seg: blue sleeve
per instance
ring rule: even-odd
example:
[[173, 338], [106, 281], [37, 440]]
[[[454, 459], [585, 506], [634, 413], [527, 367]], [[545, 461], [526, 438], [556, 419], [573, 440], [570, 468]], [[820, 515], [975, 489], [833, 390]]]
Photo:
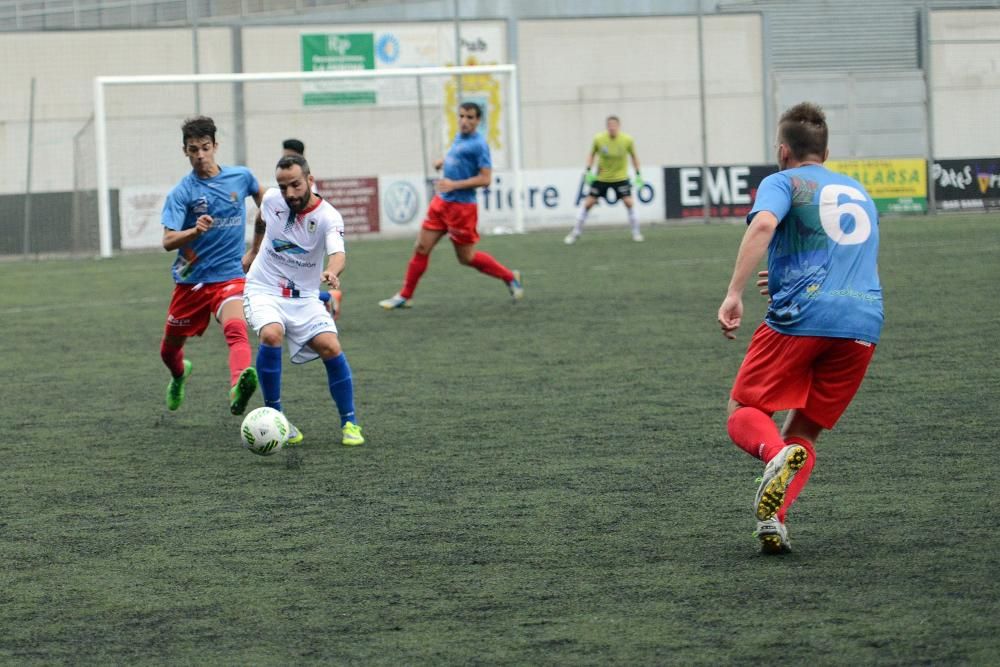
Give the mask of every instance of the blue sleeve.
[[182, 231], [187, 215], [186, 205], [184, 203], [183, 189], [180, 184], [170, 191], [164, 202], [161, 217], [161, 224], [168, 229], [175, 231]]
[[767, 176], [761, 183], [757, 191], [753, 207], [746, 219], [747, 224], [751, 223], [755, 215], [761, 211], [770, 211], [780, 223], [788, 213], [792, 203], [792, 195], [790, 181], [785, 174], [779, 172]]
[[249, 196], [253, 196], [260, 192], [260, 188], [259, 183], [253, 173], [247, 168], [245, 170], [246, 186], [246, 190]]
[[477, 169], [481, 170], [484, 168], [491, 168], [492, 166], [490, 150], [485, 138], [482, 138], [481, 144], [481, 148], [478, 160]]

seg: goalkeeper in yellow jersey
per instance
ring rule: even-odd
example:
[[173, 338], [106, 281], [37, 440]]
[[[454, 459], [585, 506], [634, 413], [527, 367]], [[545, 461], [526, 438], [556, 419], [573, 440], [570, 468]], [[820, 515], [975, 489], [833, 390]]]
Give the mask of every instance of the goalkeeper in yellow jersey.
[[[635, 151], [633, 138], [620, 130], [620, 119], [613, 115], [606, 119], [606, 130], [595, 135], [590, 153], [588, 157], [584, 177], [589, 187], [588, 194], [578, 211], [574, 228], [565, 238], [564, 242], [569, 245], [576, 243], [581, 235], [589, 210], [596, 204], [599, 197], [603, 197], [611, 203], [620, 200], [626, 205], [633, 241], [640, 242], [644, 240], [640, 230], [631, 190], [632, 184], [629, 180], [628, 169], [628, 157], [631, 156], [635, 174], [635, 186], [637, 191], [643, 187], [639, 161]], [[596, 175], [591, 171], [597, 155], [598, 170]], [[609, 190], [614, 190], [616, 195], [614, 200], [607, 199]]]

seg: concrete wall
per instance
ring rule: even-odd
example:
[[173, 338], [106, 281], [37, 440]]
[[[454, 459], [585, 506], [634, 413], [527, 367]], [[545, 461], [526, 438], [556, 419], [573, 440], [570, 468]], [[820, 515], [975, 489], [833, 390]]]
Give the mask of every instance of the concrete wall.
[[983, 157], [1000, 155], [1000, 60], [1000, 10], [965, 10], [961, 11], [935, 11], [930, 15], [931, 77], [931, 93], [934, 130], [934, 152], [941, 157]]
[[[646, 16], [637, 18], [526, 19], [513, 23], [502, 21], [465, 22], [470, 29], [478, 23], [501, 34], [504, 60], [512, 46], [520, 65], [525, 166], [533, 169], [582, 165], [590, 139], [611, 112], [622, 117], [624, 128], [635, 136], [640, 157], [649, 164], [691, 164], [701, 161], [695, 17], [689, 16]], [[192, 32], [186, 28], [84, 32], [0, 32], [0, 160], [4, 173], [0, 193], [24, 193], [26, 185], [28, 100], [31, 76], [38, 78], [32, 191], [70, 191], [75, 183], [94, 184], [90, 158], [74, 173], [73, 140], [92, 114], [92, 78], [97, 75], [194, 72]], [[293, 134], [305, 139], [319, 175], [335, 177], [369, 173], [419, 171], [425, 157], [415, 108], [303, 108], [299, 84], [281, 85], [245, 89], [247, 164], [264, 176], [270, 171], [280, 140]], [[1000, 132], [994, 119], [1000, 100], [1000, 9], [930, 12], [930, 71], [934, 152], [943, 158], [1000, 154]], [[715, 164], [770, 161], [770, 127], [765, 127], [765, 32], [759, 14], [725, 14], [704, 16], [708, 161]], [[197, 107], [193, 86], [127, 88], [110, 94], [112, 185], [176, 181], [188, 168], [179, 148], [179, 123]], [[299, 35], [305, 31], [345, 31], [353, 28], [345, 25], [252, 26], [242, 29], [242, 68], [247, 71], [299, 70]], [[220, 120], [220, 160], [231, 162], [239, 155], [240, 137], [233, 86], [200, 86], [201, 109]], [[234, 68], [234, 30], [229, 28], [202, 28], [198, 33], [199, 71], [228, 72]], [[874, 143], [854, 135], [855, 154], [912, 155], [913, 128], [907, 127], [907, 143], [901, 143], [872, 123]], [[431, 99], [423, 126], [429, 157], [439, 154], [445, 142], [445, 110]], [[915, 118], [911, 107], [894, 125], [897, 129]], [[835, 86], [814, 93], [830, 100]], [[397, 24], [398, 30], [433, 24]], [[833, 125], [840, 123], [840, 112], [834, 107]]]
[[883, 72], [779, 72], [774, 75], [774, 106], [778, 113], [804, 100], [812, 101], [822, 106], [826, 113], [830, 130], [829, 146], [831, 158], [924, 157], [928, 156], [927, 103], [925, 80], [922, 71], [895, 70]]
[[[602, 128], [608, 113], [621, 115], [626, 130], [635, 135], [640, 156], [646, 163], [677, 164], [701, 160], [696, 19], [690, 16], [521, 21], [512, 35], [506, 21], [463, 22], [463, 38], [478, 34], [490, 35], [490, 62], [509, 61], [508, 43], [516, 44], [521, 69], [524, 163], [527, 168], [581, 165], [593, 134]], [[439, 95], [426, 98], [422, 125], [415, 105], [364, 107], [303, 107], [301, 83], [243, 85], [245, 128], [235, 114], [238, 99], [234, 85], [112, 87], [108, 89], [110, 185], [174, 183], [188, 168], [180, 149], [179, 124], [197, 109], [216, 118], [219, 125], [220, 162], [242, 159], [266, 180], [284, 137], [297, 136], [305, 141], [318, 175], [331, 177], [419, 171], [447, 146], [448, 115]], [[90, 128], [81, 137], [87, 155], [74, 173], [73, 139], [92, 115], [92, 79], [98, 75], [189, 73], [195, 71], [193, 33], [187, 29], [81, 32], [0, 33], [0, 57], [7, 66], [0, 71], [0, 88], [8, 93], [0, 99], [0, 161], [6, 168], [0, 192], [25, 192], [29, 79], [38, 77], [32, 191], [56, 191], [94, 185]], [[710, 162], [752, 162], [763, 158], [761, 24], [757, 14], [705, 17], [705, 63]], [[238, 35], [230, 28], [209, 28], [198, 31], [199, 72], [232, 72], [241, 54], [243, 72], [301, 70], [300, 37], [303, 32], [330, 33], [375, 29], [372, 24], [245, 27]], [[441, 27], [442, 40], [450, 39], [451, 22], [393, 25], [397, 32]], [[477, 53], [463, 50], [463, 63]], [[240, 39], [242, 50], [234, 49], [234, 35]], [[444, 64], [454, 62], [446, 47]]]
[[[686, 164], [701, 162], [701, 131], [696, 17], [649, 17], [628, 19], [522, 21], [519, 25], [526, 164], [532, 167], [559, 167], [584, 163], [592, 135], [603, 128], [605, 118], [613, 113], [622, 119], [623, 129], [634, 136], [639, 157], [649, 163]], [[709, 161], [717, 163], [752, 161], [763, 158], [761, 24], [757, 15], [704, 17], [705, 68]]]
[[[53, 191], [73, 189], [72, 139], [93, 114], [93, 78], [98, 75], [164, 74], [193, 71], [193, 53], [190, 30], [143, 30], [135, 31], [0, 33], [0, 91], [0, 161], [5, 175], [0, 192], [23, 192], [25, 188], [30, 86], [31, 77], [36, 77], [36, 106], [32, 190]], [[180, 135], [176, 123], [170, 135], [149, 131], [154, 125], [145, 121], [140, 129], [120, 138], [114, 148], [121, 162], [131, 166], [161, 156], [168, 147], [180, 157]], [[125, 100], [108, 108], [110, 114], [126, 113], [148, 122], [173, 109], [194, 110], [192, 90], [157, 90], [145, 89], [141, 99]], [[219, 72], [231, 70], [230, 30], [220, 28], [201, 31], [199, 45], [202, 72]], [[216, 102], [210, 98], [202, 101], [206, 109]]]

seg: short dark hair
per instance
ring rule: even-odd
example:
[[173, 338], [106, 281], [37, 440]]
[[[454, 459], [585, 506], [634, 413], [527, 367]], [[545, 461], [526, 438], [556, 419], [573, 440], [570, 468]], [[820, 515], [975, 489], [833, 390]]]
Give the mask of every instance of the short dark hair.
[[793, 156], [797, 159], [802, 159], [810, 155], [825, 156], [828, 143], [828, 129], [824, 112], [818, 105], [806, 102], [802, 102], [786, 110], [779, 119], [778, 128], [778, 141], [788, 146]]
[[182, 140], [184, 144], [190, 139], [195, 139], [203, 137], [210, 137], [213, 143], [216, 143], [216, 133], [217, 129], [213, 119], [206, 116], [196, 116], [187, 118], [182, 125]]
[[482, 109], [480, 105], [476, 103], [467, 101], [459, 105], [461, 109], [471, 110], [475, 110], [477, 120], [482, 118]]
[[610, 115], [606, 118], [606, 122], [612, 121], [612, 120], [617, 122], [620, 123], [620, 118], [616, 115]]
[[310, 170], [307, 160], [301, 155], [288, 155], [283, 157], [277, 162], [276, 169], [290, 169], [292, 166], [297, 165], [301, 168], [303, 176], [310, 176]]
[[283, 149], [292, 151], [300, 155], [304, 155], [305, 147], [303, 142], [297, 139], [291, 138], [283, 141], [282, 145]]

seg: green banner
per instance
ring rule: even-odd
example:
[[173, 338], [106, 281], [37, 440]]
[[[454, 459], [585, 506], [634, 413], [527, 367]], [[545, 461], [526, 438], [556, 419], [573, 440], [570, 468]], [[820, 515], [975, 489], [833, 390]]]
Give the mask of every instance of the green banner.
[[[372, 33], [328, 33], [324, 34], [301, 34], [302, 71], [363, 70], [375, 69], [374, 37]], [[371, 81], [309, 81], [303, 83], [303, 104], [307, 106], [356, 104], [369, 105], [376, 103], [376, 94]]]

